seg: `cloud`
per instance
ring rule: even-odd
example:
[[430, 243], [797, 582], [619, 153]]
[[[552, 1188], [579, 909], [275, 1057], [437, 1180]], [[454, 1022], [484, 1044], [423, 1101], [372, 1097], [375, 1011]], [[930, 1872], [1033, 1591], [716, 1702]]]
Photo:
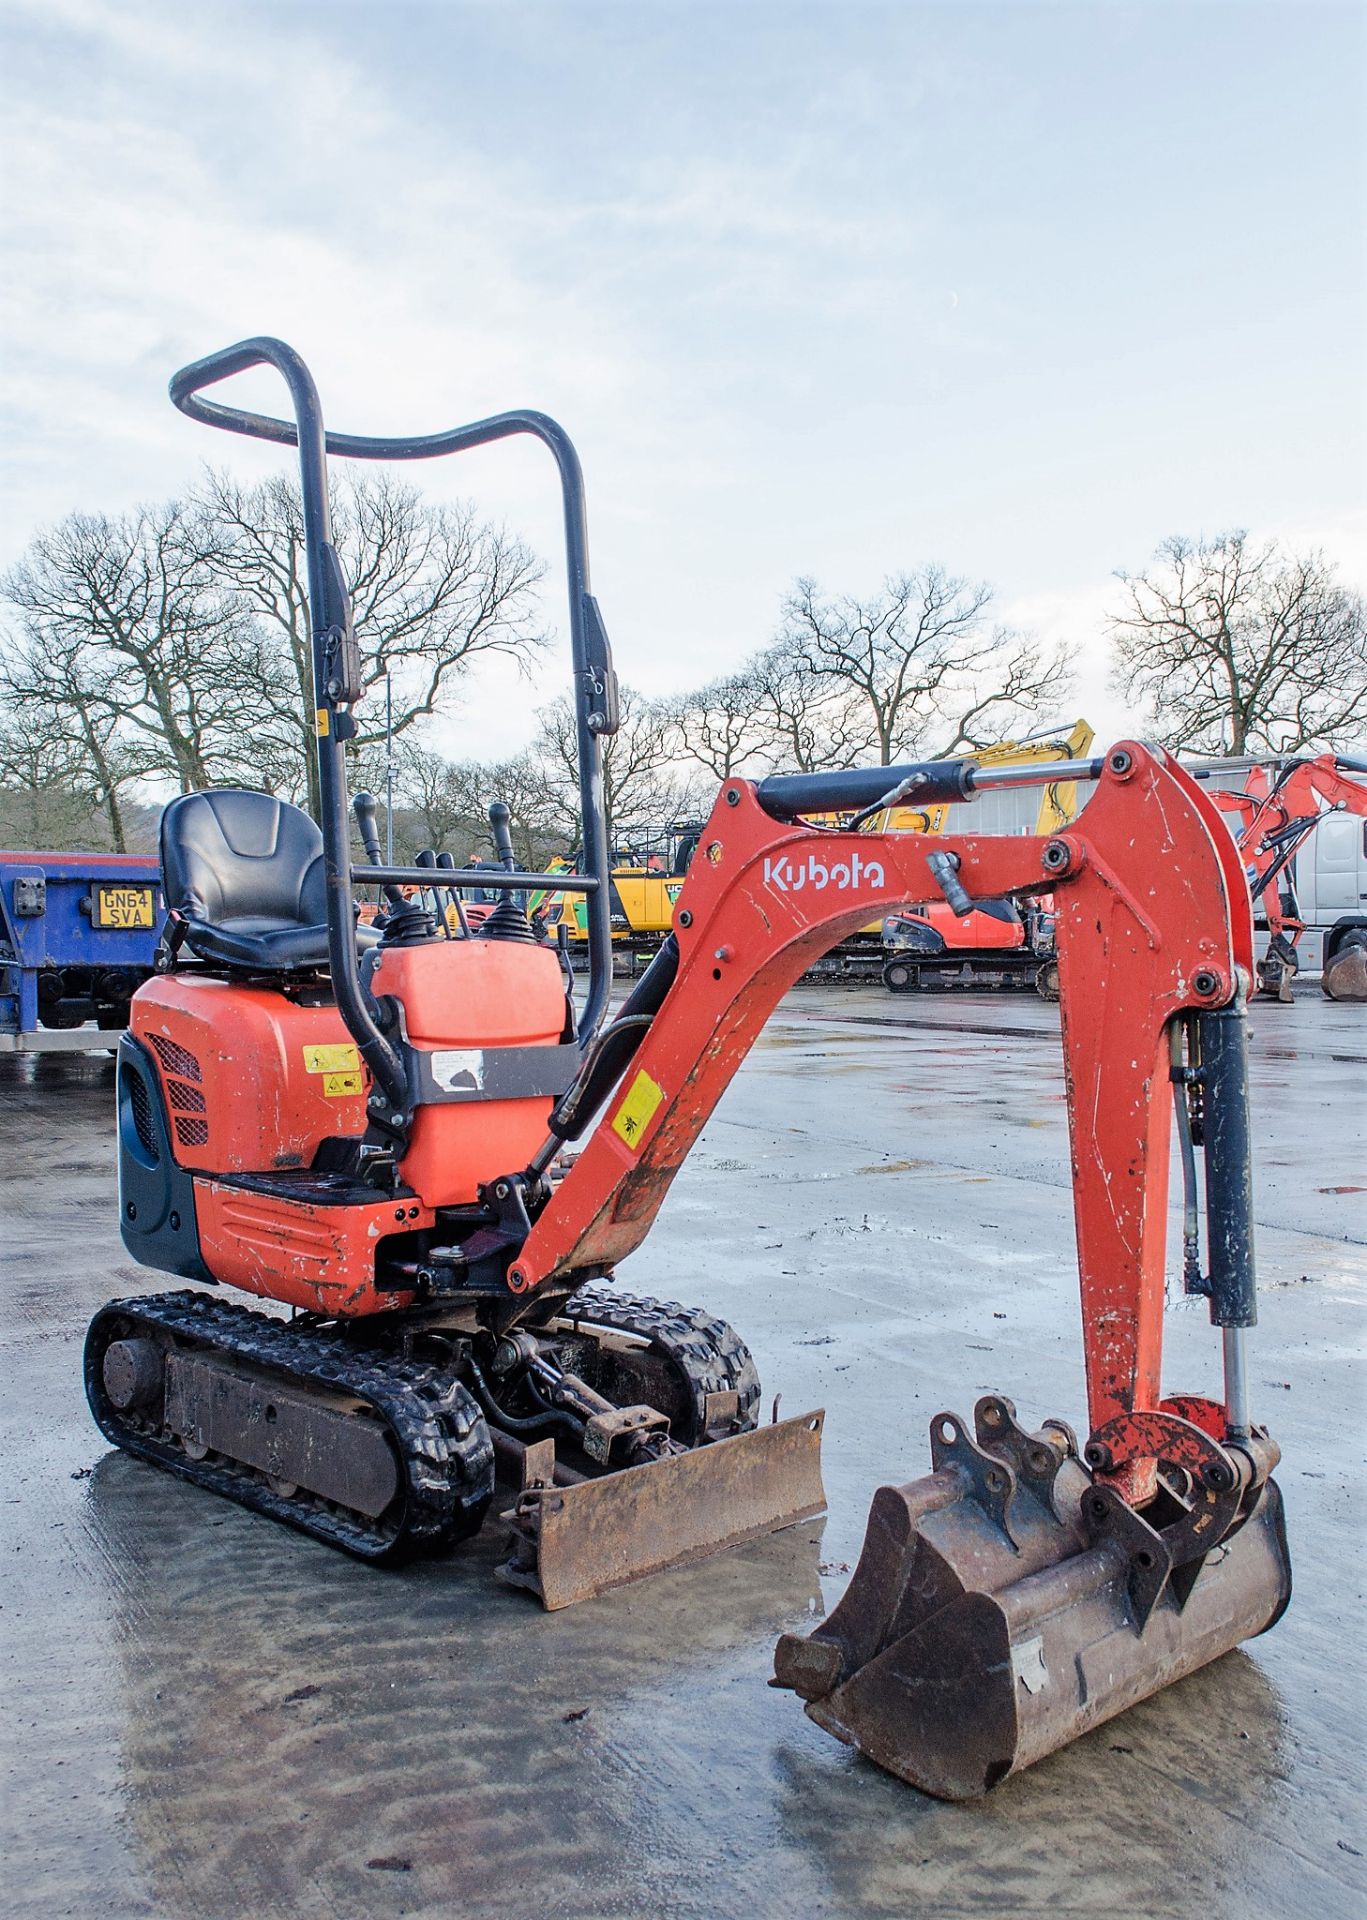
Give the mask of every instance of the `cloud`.
[[[165, 379], [182, 362], [261, 329], [289, 338], [314, 365], [331, 422], [361, 431], [427, 431], [512, 405], [536, 405], [563, 419], [581, 447], [591, 495], [596, 582], [625, 676], [656, 692], [706, 678], [767, 639], [785, 583], [805, 570], [849, 590], [925, 558], [998, 581], [1005, 615], [1078, 642], [1082, 704], [1103, 729], [1109, 694], [1097, 620], [1110, 564], [1141, 561], [1157, 517], [1237, 509], [1324, 530], [1327, 549], [1354, 563], [1348, 487], [1304, 449], [1320, 430], [1299, 384], [1328, 352], [1317, 310], [1278, 309], [1275, 356], [1218, 317], [1242, 306], [1227, 260], [1204, 258], [1201, 301], [1174, 298], [1171, 338], [1155, 325], [1157, 293], [1130, 303], [1135, 221], [1161, 213], [1165, 244], [1213, 226], [1230, 170], [1255, 206], [1305, 162], [1305, 145], [1245, 153], [1227, 124], [1212, 124], [1213, 162], [1200, 166], [1207, 115], [1182, 117], [1176, 95], [1158, 153], [1150, 95], [1115, 83], [1109, 9], [1066, 19], [1067, 76], [1045, 16], [999, 51], [949, 9], [708, 9], [677, 7], [374, 7], [11, 0], [0, 133], [11, 190], [1, 208], [4, 476], [0, 491], [0, 563], [42, 522], [174, 492], [206, 458], [248, 474], [279, 469], [281, 454], [183, 422], [166, 403]], [[558, 501], [547, 457], [533, 446], [494, 448], [414, 475], [437, 497], [471, 493], [552, 559], [560, 546]], [[457, 750], [471, 715], [513, 745], [533, 706], [564, 684], [565, 660], [556, 654], [531, 686], [476, 679], [446, 744]], [[1249, 38], [1206, 10], [1173, 85], [1197, 87]], [[1183, 173], [1184, 222], [1173, 224], [1150, 176], [1157, 163]], [[243, 401], [277, 411], [277, 385], [264, 374], [240, 383]], [[1218, 366], [1202, 358], [1193, 310], [1222, 342]], [[1089, 36], [1098, 36], [1106, 87], [1087, 90]], [[1088, 123], [1072, 95], [1106, 99], [1104, 122]], [[1327, 261], [1319, 306], [1343, 313]], [[1281, 281], [1271, 252], [1259, 285], [1272, 300]], [[551, 576], [545, 606], [560, 623], [560, 582]]]

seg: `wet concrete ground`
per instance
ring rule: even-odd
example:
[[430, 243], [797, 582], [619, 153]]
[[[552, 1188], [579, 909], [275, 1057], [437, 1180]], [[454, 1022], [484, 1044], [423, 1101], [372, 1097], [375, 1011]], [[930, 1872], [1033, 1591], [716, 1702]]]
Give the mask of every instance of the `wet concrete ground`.
[[[928, 1801], [834, 1743], [766, 1682], [777, 1632], [816, 1619], [841, 1593], [876, 1483], [926, 1471], [929, 1416], [998, 1388], [1029, 1418], [1082, 1416], [1082, 1384], [1055, 1011], [1029, 999], [890, 999], [877, 987], [794, 992], [724, 1101], [625, 1284], [720, 1309], [744, 1332], [787, 1413], [824, 1403], [830, 1519], [553, 1617], [494, 1583], [492, 1531], [448, 1563], [377, 1573], [108, 1451], [83, 1407], [79, 1357], [86, 1318], [107, 1296], [160, 1286], [126, 1262], [116, 1232], [110, 1138], [111, 1068], [98, 1057], [0, 1063], [3, 1348], [1, 1707], [5, 1914], [53, 1916], [776, 1915], [1350, 1916], [1364, 1912], [1361, 1331], [1367, 1236], [1367, 1013], [1303, 989], [1296, 1005], [1253, 1012], [1261, 1312], [1252, 1367], [1256, 1412], [1280, 1438], [1297, 1589], [1281, 1626], [966, 1808]], [[1218, 1354], [1202, 1309], [1179, 1303], [1168, 1314], [1168, 1385], [1213, 1390]]]

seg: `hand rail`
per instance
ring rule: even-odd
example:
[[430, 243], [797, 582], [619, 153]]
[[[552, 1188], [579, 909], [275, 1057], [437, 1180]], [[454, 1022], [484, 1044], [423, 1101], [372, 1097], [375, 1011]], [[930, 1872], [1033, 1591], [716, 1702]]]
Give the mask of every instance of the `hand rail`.
[[[544, 413], [522, 408], [434, 434], [403, 437], [362, 436], [325, 431], [316, 387], [302, 358], [281, 340], [259, 335], [193, 362], [173, 375], [169, 389], [172, 402], [189, 417], [215, 428], [299, 448], [315, 644], [315, 673], [321, 704], [331, 712], [354, 703], [361, 689], [341, 674], [336, 694], [326, 694], [334, 673], [320, 671], [319, 636], [351, 634], [331, 538], [325, 456], [390, 462], [440, 457], [517, 435], [530, 435], [547, 447], [556, 461], [562, 490], [575, 706], [584, 876], [596, 885], [572, 889], [588, 894], [589, 985], [577, 1026], [581, 1047], [589, 1044], [605, 1016], [613, 978], [608, 877], [611, 868], [603, 799], [601, 739], [618, 731], [620, 712], [610, 644], [590, 586], [585, 495], [580, 461], [566, 430]], [[289, 388], [296, 416], [294, 422], [203, 399], [203, 389], [263, 363], [277, 368]], [[324, 777], [324, 815], [336, 812], [335, 783], [342, 795], [340, 828], [333, 822], [339, 870], [347, 842], [342, 741], [334, 727], [324, 736], [320, 721], [319, 763], [336, 762], [336, 778]]]

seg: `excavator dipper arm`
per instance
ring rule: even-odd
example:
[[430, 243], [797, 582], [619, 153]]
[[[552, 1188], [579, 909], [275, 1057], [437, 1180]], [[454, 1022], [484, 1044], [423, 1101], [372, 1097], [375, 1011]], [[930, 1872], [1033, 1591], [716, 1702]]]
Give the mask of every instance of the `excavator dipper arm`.
[[[1252, 967], [1252, 923], [1238, 857], [1209, 799], [1165, 754], [1128, 744], [1108, 755], [1096, 792], [1076, 825], [1051, 838], [940, 837], [932, 850], [951, 859], [958, 884], [975, 898], [1053, 889], [1058, 917], [1058, 953], [1089, 1408], [1092, 1428], [1158, 1405], [1172, 1103], [1168, 1027], [1178, 1016], [1237, 1005]], [[679, 970], [596, 1129], [522, 1248], [509, 1284], [524, 1291], [566, 1274], [609, 1269], [641, 1244], [690, 1148], [781, 996], [822, 953], [871, 917], [934, 891], [924, 836], [833, 832], [773, 819], [750, 784], [736, 779], [719, 794], [676, 912]], [[1119, 1474], [1132, 1493], [1146, 1470], [1125, 1468]]]

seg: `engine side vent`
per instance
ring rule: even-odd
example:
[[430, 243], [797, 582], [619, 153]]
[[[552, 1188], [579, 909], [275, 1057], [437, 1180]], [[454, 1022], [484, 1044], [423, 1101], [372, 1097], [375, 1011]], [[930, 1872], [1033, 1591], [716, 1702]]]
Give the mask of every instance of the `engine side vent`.
[[149, 1035], [148, 1039], [164, 1069], [180, 1078], [197, 1084], [202, 1083], [202, 1075], [199, 1063], [195, 1056], [178, 1043], [163, 1036]]
[[171, 1107], [181, 1112], [192, 1113], [206, 1113], [206, 1100], [203, 1092], [200, 1088], [186, 1084], [178, 1080], [168, 1080], [167, 1089]]
[[207, 1120], [200, 1118], [192, 1118], [177, 1116], [175, 1120], [175, 1128], [178, 1141], [181, 1145], [189, 1147], [199, 1147], [208, 1144], [209, 1130]]
[[140, 1075], [125, 1068], [123, 1072], [123, 1092], [127, 1097], [138, 1142], [150, 1159], [158, 1159], [158, 1146], [150, 1096]]

